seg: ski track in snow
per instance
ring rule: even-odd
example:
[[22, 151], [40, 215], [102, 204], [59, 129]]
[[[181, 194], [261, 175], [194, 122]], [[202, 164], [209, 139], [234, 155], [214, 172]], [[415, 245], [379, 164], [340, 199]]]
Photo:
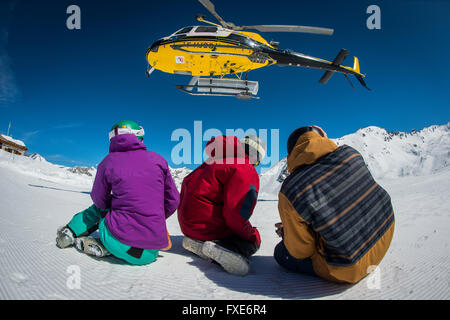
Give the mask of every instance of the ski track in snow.
[[[290, 273], [280, 268], [272, 257], [274, 247], [281, 240], [274, 233], [274, 224], [279, 221], [276, 201], [259, 201], [250, 221], [259, 228], [262, 239], [262, 247], [251, 259], [251, 271], [246, 277], [240, 277], [227, 274], [217, 265], [202, 260], [181, 248], [182, 234], [178, 225], [176, 213], [168, 219], [168, 227], [172, 236], [173, 248], [167, 252], [161, 252], [156, 262], [147, 266], [131, 266], [113, 257], [97, 259], [78, 252], [74, 248], [60, 249], [55, 246], [56, 229], [69, 221], [72, 215], [91, 205], [88, 188], [61, 184], [22, 174], [5, 167], [0, 167], [0, 268], [0, 299], [240, 299], [449, 299], [449, 268], [450, 170], [425, 177], [410, 177], [379, 181], [392, 195], [396, 218], [395, 235], [389, 251], [380, 265], [380, 289], [370, 289], [368, 277], [355, 285], [342, 285], [330, 283], [314, 277]], [[80, 289], [70, 289], [66, 284], [71, 275], [68, 271], [69, 266], [78, 266], [80, 271]]]

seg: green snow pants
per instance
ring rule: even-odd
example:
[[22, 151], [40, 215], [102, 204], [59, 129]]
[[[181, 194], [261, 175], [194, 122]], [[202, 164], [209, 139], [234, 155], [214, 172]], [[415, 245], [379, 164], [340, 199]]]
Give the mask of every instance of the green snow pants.
[[102, 210], [93, 205], [87, 209], [76, 214], [68, 224], [69, 229], [73, 232], [76, 237], [87, 236], [98, 229], [100, 240], [107, 250], [116, 257], [122, 259], [131, 264], [136, 265], [145, 265], [154, 262], [158, 255], [159, 250], [145, 249], [138, 249], [124, 244], [114, 238], [106, 226], [104, 218], [109, 210]]

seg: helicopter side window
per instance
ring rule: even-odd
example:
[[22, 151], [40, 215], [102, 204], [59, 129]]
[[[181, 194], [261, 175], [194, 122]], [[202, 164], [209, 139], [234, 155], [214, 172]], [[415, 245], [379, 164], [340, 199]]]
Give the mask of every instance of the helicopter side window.
[[249, 38], [235, 33], [231, 33], [227, 38], [252, 47], [256, 47], [257, 46], [261, 44], [257, 42], [252, 39]]
[[217, 27], [213, 26], [200, 26], [194, 31], [197, 33], [216, 33], [217, 31]]
[[241, 43], [245, 43], [248, 41], [246, 41], [247, 39], [243, 36], [233, 33], [231, 33], [227, 38], [231, 40], [233, 40]]
[[193, 28], [194, 27], [185, 27], [175, 33], [177, 35], [186, 33], [190, 32]]

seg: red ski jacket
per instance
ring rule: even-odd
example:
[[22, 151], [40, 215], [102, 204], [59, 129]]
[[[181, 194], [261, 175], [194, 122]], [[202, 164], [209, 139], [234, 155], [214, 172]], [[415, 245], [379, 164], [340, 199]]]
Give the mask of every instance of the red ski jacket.
[[182, 231], [186, 236], [200, 240], [216, 240], [235, 235], [253, 243], [259, 248], [261, 242], [259, 232], [249, 221], [256, 203], [259, 189], [259, 177], [255, 169], [245, 154], [243, 145], [237, 137], [227, 136], [217, 136], [209, 141], [205, 151], [210, 158], [183, 180], [178, 211], [178, 218]]

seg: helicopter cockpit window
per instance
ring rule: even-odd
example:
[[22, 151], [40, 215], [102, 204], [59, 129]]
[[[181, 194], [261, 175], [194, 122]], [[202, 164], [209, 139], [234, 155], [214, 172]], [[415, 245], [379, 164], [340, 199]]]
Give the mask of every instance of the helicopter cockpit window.
[[177, 35], [186, 33], [190, 32], [193, 28], [194, 27], [185, 27], [175, 33]]
[[217, 31], [217, 27], [213, 26], [200, 26], [196, 28], [195, 32], [198, 33], [216, 33]]

